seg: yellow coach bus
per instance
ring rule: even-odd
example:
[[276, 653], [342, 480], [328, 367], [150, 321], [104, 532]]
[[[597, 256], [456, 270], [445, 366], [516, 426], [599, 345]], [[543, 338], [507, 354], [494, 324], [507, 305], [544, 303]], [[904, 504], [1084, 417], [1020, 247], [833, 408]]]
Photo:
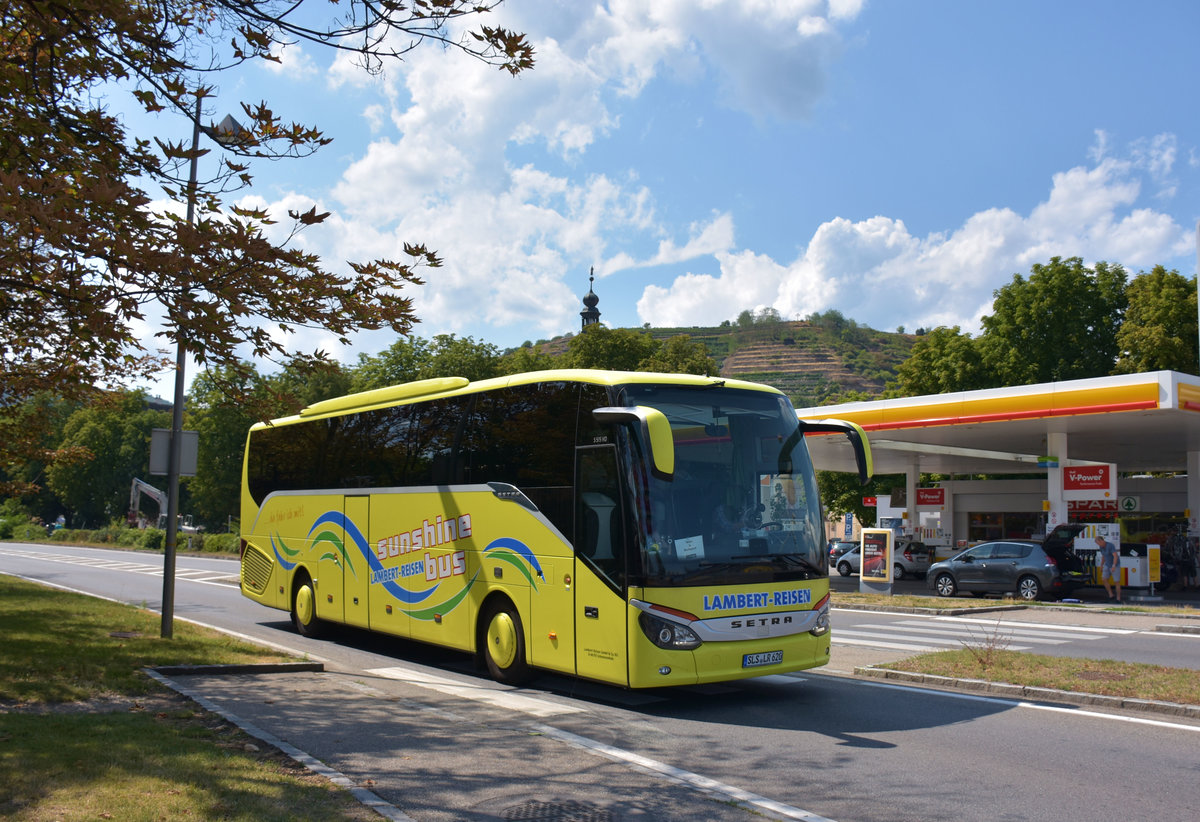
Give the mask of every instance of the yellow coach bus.
[[472, 652], [497, 680], [517, 685], [538, 668], [634, 688], [705, 683], [811, 668], [829, 659], [829, 588], [821, 506], [804, 436], [810, 434], [849, 436], [864, 480], [870, 473], [869, 447], [859, 427], [835, 420], [799, 422], [786, 396], [767, 386], [712, 377], [561, 369], [472, 382], [449, 376], [318, 402], [294, 416], [252, 426], [243, 459], [241, 590], [246, 597], [289, 612], [299, 633], [313, 637], [331, 624], [342, 624]]

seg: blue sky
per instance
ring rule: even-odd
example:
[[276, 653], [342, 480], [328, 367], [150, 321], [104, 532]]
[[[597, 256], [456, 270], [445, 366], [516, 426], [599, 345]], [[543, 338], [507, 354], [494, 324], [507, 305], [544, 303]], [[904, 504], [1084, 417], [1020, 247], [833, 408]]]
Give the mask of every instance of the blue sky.
[[[1160, 263], [1190, 276], [1196, 269], [1196, 224], [1200, 214], [1200, 134], [1196, 91], [1200, 3], [1015, 0], [507, 0], [488, 21], [526, 32], [538, 53], [536, 69], [517, 79], [438, 48], [421, 48], [373, 79], [335, 55], [310, 46], [286, 48], [281, 66], [255, 66], [221, 78], [214, 120], [241, 101], [269, 100], [277, 114], [321, 127], [335, 141], [312, 159], [257, 167], [255, 188], [242, 196], [278, 212], [315, 205], [334, 216], [300, 240], [337, 268], [343, 260], [398, 256], [404, 242], [425, 242], [447, 261], [413, 292], [421, 337], [449, 332], [506, 347], [576, 331], [592, 265], [603, 323], [615, 327], [712, 325], [767, 306], [792, 320], [830, 309], [881, 331], [955, 324], [975, 333], [996, 289], [1054, 255], [1122, 263], [1132, 275]], [[390, 333], [364, 333], [345, 349], [317, 330], [296, 335], [298, 350], [321, 348], [349, 364], [392, 343]]]

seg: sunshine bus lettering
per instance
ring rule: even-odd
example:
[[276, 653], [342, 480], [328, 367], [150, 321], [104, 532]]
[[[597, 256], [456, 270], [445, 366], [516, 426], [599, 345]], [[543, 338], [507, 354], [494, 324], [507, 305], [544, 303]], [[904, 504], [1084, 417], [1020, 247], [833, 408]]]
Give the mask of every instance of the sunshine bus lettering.
[[432, 548], [470, 537], [472, 533], [471, 514], [464, 514], [457, 517], [444, 518], [438, 514], [432, 523], [426, 518], [419, 527], [380, 539], [377, 543], [376, 555], [379, 560], [396, 557], [410, 552], [427, 548]]

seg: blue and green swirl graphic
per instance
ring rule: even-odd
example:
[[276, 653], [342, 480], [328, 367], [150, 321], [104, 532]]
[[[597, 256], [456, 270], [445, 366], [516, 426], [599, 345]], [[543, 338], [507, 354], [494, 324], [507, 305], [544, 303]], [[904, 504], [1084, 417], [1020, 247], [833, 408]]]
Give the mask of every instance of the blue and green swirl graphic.
[[[341, 511], [331, 510], [319, 516], [313, 523], [307, 535], [312, 541], [312, 550], [324, 550], [318, 559], [333, 561], [344, 574], [347, 570], [357, 578], [356, 558], [360, 555], [370, 573], [368, 577], [403, 605], [401, 612], [417, 620], [428, 621], [439, 615], [445, 615], [461, 604], [480, 577], [478, 569], [465, 583], [462, 589], [445, 599], [432, 604], [428, 602], [442, 586], [440, 582], [422, 591], [409, 590], [386, 576], [382, 564], [360, 528]], [[533, 590], [537, 591], [537, 581], [546, 582], [544, 572], [530, 548], [518, 539], [502, 537], [494, 540], [484, 548], [484, 553], [515, 568], [529, 583]], [[271, 536], [272, 548], [278, 563], [289, 572], [298, 564], [301, 552], [288, 546], [279, 534]]]

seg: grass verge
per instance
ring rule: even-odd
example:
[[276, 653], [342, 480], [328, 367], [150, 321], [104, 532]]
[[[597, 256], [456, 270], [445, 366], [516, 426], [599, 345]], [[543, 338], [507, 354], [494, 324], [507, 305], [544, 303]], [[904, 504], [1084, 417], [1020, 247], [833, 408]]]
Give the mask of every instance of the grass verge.
[[[992, 608], [999, 606], [1074, 608], [1084, 610], [1087, 606], [1081, 603], [1069, 603], [1045, 601], [1027, 602], [1010, 597], [1006, 598], [957, 597], [945, 598], [935, 596], [905, 595], [891, 595], [870, 593], [833, 591], [831, 595], [832, 605], [837, 606], [867, 605], [881, 607], [903, 607], [936, 610], [958, 610]], [[1164, 615], [1197, 615], [1198, 608], [1159, 605], [1141, 606], [1131, 604], [1109, 606], [1104, 610], [1128, 613]]]
[[901, 671], [967, 679], [982, 679], [995, 682], [1111, 696], [1164, 701], [1182, 704], [1200, 705], [1200, 678], [1195, 670], [1116, 661], [1052, 657], [985, 647], [967, 647], [962, 649], [936, 652], [876, 666]]
[[5, 635], [0, 643], [0, 817], [11, 820], [92, 819], [149, 820], [173, 819], [284, 820], [296, 819], [363, 820], [378, 818], [350, 795], [187, 700], [167, 690], [141, 672], [141, 668], [169, 664], [231, 664], [284, 660], [281, 656], [186, 623], [176, 622], [172, 639], [160, 639], [160, 615], [148, 611], [55, 590], [0, 575], [0, 621]]

